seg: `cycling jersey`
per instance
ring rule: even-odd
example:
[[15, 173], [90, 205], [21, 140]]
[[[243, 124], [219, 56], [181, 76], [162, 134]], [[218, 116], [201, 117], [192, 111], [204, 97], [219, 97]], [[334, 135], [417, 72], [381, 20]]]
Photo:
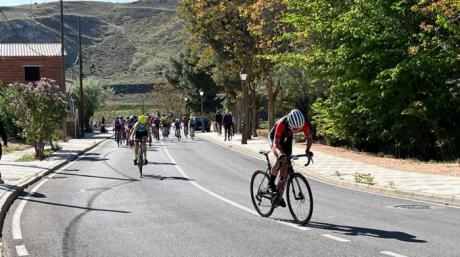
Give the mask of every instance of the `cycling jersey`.
[[[276, 148], [279, 146], [282, 152], [288, 155], [292, 155], [292, 148], [293, 134], [292, 130], [289, 126], [287, 116], [282, 117], [284, 118], [279, 119], [271, 130], [269, 134], [269, 143], [272, 148], [272, 151], [275, 152]], [[311, 133], [311, 129], [306, 121], [301, 130], [306, 136]]]
[[135, 133], [135, 139], [137, 140], [141, 140], [145, 137], [150, 137], [150, 125], [147, 123], [143, 124], [138, 122], [133, 126], [133, 133]]
[[176, 129], [180, 129], [180, 124], [181, 126], [180, 122], [175, 122], [174, 125]]
[[114, 120], [114, 127], [115, 131], [117, 131], [121, 130], [122, 127], [120, 119], [118, 119], [118, 118]]

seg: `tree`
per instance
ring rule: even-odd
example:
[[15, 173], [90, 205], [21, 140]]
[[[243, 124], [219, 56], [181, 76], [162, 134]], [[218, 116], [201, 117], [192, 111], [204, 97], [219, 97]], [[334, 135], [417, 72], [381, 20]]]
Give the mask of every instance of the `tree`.
[[380, 151], [392, 153], [397, 156], [411, 156], [423, 159], [452, 159], [458, 157], [460, 144], [460, 133], [458, 129], [460, 114], [458, 92], [458, 82], [460, 71], [460, 60], [459, 55], [460, 43], [458, 18], [459, 4], [452, 1], [384, 0], [368, 1], [362, 0], [352, 1], [313, 0], [309, 1], [293, 0], [289, 2], [289, 13], [284, 19], [296, 28], [296, 32], [290, 35], [293, 43], [303, 42], [304, 46], [301, 51], [277, 56], [277, 60], [292, 65], [299, 65], [306, 68], [311, 85], [325, 85], [329, 88], [326, 97], [317, 101], [314, 105], [315, 116], [319, 133], [326, 137], [331, 143], [342, 143], [369, 151]]
[[[92, 128], [89, 123], [90, 119], [94, 114], [98, 110], [105, 105], [106, 101], [112, 98], [114, 91], [110, 88], [105, 88], [100, 85], [98, 80], [94, 77], [89, 77], [84, 79], [83, 83], [84, 97], [84, 116], [85, 132], [92, 132]], [[80, 86], [79, 81], [75, 79], [70, 84], [70, 91], [71, 95], [77, 104], [80, 100]]]
[[35, 147], [35, 154], [38, 159], [43, 159], [44, 155], [44, 151], [45, 141], [51, 139], [56, 129], [60, 126], [67, 115], [67, 108], [68, 106], [65, 95], [61, 92], [55, 81], [46, 79], [43, 79], [37, 82], [27, 84], [17, 83], [8, 86], [5, 94], [8, 100], [8, 113], [14, 118], [14, 122], [22, 129], [22, 135]]
[[196, 49], [190, 47], [186, 47], [181, 51], [177, 57], [171, 59], [171, 66], [166, 75], [167, 81], [174, 86], [183, 90], [184, 94], [187, 98], [187, 106], [196, 112], [201, 112], [201, 104], [199, 90], [201, 89], [205, 92], [204, 101], [205, 112], [209, 112], [221, 107], [222, 98], [217, 95], [222, 89], [213, 79], [212, 71], [214, 64], [208, 59], [212, 57], [211, 53], [205, 51], [211, 49]]

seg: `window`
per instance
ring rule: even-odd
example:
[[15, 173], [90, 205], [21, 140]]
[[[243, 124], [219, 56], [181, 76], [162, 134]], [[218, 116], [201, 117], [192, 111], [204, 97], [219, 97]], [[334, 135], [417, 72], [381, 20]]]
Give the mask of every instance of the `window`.
[[28, 81], [36, 81], [40, 80], [40, 67], [24, 67], [25, 71], [25, 80]]

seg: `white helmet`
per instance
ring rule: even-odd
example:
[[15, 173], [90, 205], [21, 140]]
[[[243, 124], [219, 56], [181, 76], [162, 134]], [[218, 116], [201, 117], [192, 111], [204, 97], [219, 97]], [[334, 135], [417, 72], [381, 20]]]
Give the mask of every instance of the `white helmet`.
[[290, 127], [295, 129], [299, 129], [303, 127], [305, 123], [305, 119], [304, 116], [301, 111], [297, 109], [294, 109], [290, 111], [288, 115], [288, 122]]

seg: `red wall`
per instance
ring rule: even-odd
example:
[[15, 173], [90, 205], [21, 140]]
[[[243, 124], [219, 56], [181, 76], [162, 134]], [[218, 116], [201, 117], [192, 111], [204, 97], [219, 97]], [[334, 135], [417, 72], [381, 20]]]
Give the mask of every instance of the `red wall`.
[[51, 57], [41, 57], [0, 57], [0, 81], [3, 81], [4, 84], [8, 84], [17, 82], [21, 82], [26, 83], [24, 79], [24, 65], [40, 65], [40, 76], [55, 80], [60, 84], [61, 57], [57, 56]]

